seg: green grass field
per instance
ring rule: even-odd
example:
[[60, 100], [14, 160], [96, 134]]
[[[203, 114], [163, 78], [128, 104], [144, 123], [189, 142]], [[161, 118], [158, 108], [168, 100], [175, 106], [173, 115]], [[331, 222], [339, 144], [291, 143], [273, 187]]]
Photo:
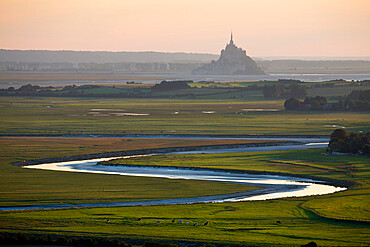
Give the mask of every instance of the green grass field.
[[[310, 150], [250, 153], [189, 155], [145, 157], [125, 160], [125, 163], [140, 165], [164, 165], [250, 170], [296, 174], [350, 181], [357, 184], [346, 191], [329, 195], [250, 202], [164, 206], [96, 208], [15, 212], [0, 212], [0, 232], [9, 233], [54, 234], [72, 236], [95, 236], [132, 239], [207, 242], [224, 244], [243, 244], [261, 246], [298, 246], [313, 241], [322, 246], [369, 246], [370, 225], [370, 209], [369, 158], [361, 156], [345, 156], [323, 155], [323, 149]], [[240, 135], [244, 134], [313, 135], [328, 135], [341, 125], [347, 130], [370, 131], [368, 112], [308, 112], [282, 111], [284, 100], [265, 100], [256, 92], [248, 91], [246, 95], [234, 97], [235, 93], [226, 94], [220, 99], [215, 93], [210, 100], [208, 95], [203, 99], [137, 99], [18, 97], [0, 97], [0, 134], [71, 135], [107, 134], [112, 135], [139, 134], [191, 134]], [[207, 194], [221, 194], [249, 190], [254, 187], [232, 184], [197, 181], [126, 177], [122, 176], [45, 171], [19, 168], [11, 165], [14, 161], [137, 149], [182, 146], [207, 145], [246, 142], [234, 140], [183, 140], [161, 139], [22, 137], [0, 137], [0, 206], [128, 201], [200, 196]], [[188, 221], [191, 225], [171, 224], [171, 219]], [[192, 227], [193, 222], [202, 223], [210, 221], [210, 226]], [[140, 223], [135, 220], [139, 217], [144, 218]]]
[[[28, 233], [53, 233], [61, 235], [88, 236], [96, 236], [153, 240], [187, 241], [236, 244], [245, 244], [257, 246], [299, 246], [314, 241], [321, 246], [364, 246], [368, 245], [369, 226], [364, 224], [339, 222], [324, 219], [313, 214], [301, 206], [304, 200], [296, 199], [286, 199], [266, 202], [203, 204], [167, 206], [129, 207], [79, 209], [0, 213], [0, 225], [3, 230], [12, 231], [22, 231]], [[189, 225], [171, 223], [171, 219], [187, 221]], [[211, 222], [209, 226], [202, 226], [207, 221]], [[200, 223], [199, 227], [193, 227], [193, 223]], [[135, 220], [139, 217], [143, 218], [140, 222]], [[162, 223], [156, 223], [159, 219]], [[107, 223], [107, 219], [111, 220]]]
[[[323, 246], [362, 246], [368, 244], [370, 214], [369, 199], [369, 165], [367, 157], [355, 156], [330, 156], [322, 154], [322, 148], [313, 150], [249, 153], [159, 156], [135, 158], [123, 162], [138, 165], [169, 165], [266, 171], [325, 177], [356, 182], [359, 185], [346, 191], [330, 195], [251, 202], [161, 206], [101, 208], [13, 212], [0, 212], [0, 227], [2, 232], [17, 233], [70, 235], [77, 236], [94, 236], [152, 240], [186, 241], [271, 246], [299, 245], [314, 241]], [[223, 193], [252, 189], [253, 187], [211, 182], [126, 177], [113, 175], [85, 174], [24, 169], [9, 165], [10, 161], [85, 153], [95, 153], [99, 150], [104, 151], [182, 145], [195, 145], [193, 140], [158, 140], [154, 143], [149, 139], [144, 140], [113, 138], [54, 138], [2, 137], [1, 178], [1, 206], [80, 202], [104, 202], [122, 200], [141, 200], [167, 198]], [[189, 225], [170, 223], [172, 219], [187, 221]], [[198, 145], [216, 141], [203, 140], [201, 144], [197, 139]], [[144, 218], [140, 223], [135, 220], [139, 217]], [[209, 226], [201, 225], [207, 221], [211, 222]], [[200, 227], [192, 227], [193, 223], [199, 223]]]
[[11, 162], [28, 159], [47, 158], [96, 153], [110, 151], [135, 150], [149, 148], [193, 146], [221, 144], [244, 143], [249, 141], [235, 140], [176, 140], [162, 139], [158, 140], [148, 139], [92, 138], [13, 137], [0, 137], [0, 144], [0, 206], [13, 206], [47, 204], [66, 204], [144, 200], [164, 199], [168, 198], [191, 197], [206, 195], [224, 194], [244, 191], [256, 188], [252, 186], [243, 186], [225, 183], [214, 183], [202, 181], [178, 180], [171, 180], [155, 178], [144, 179], [136, 177], [130, 177], [49, 171], [41, 170], [26, 169], [10, 165]]
[[265, 172], [272, 172], [296, 174], [311, 176], [318, 178], [331, 178], [331, 179], [352, 181], [358, 184], [346, 191], [329, 195], [319, 197], [320, 199], [309, 200], [304, 204], [306, 209], [311, 208], [317, 213], [323, 216], [335, 219], [342, 219], [368, 221], [370, 224], [370, 184], [368, 179], [370, 175], [369, 158], [360, 156], [347, 156], [323, 155], [324, 149], [313, 149], [311, 150], [285, 151], [245, 153], [211, 154], [165, 156], [167, 155], [144, 157], [138, 157], [127, 160], [116, 160], [103, 163], [111, 164], [142, 165], [192, 167], [245, 170], [249, 170]]
[[0, 97], [0, 134], [214, 134], [218, 135], [265, 134], [278, 134], [282, 135], [303, 134], [319, 134], [328, 135], [338, 126], [344, 126], [348, 130], [369, 131], [369, 114], [365, 112], [323, 112], [313, 111], [309, 112], [275, 111], [283, 109], [283, 100], [243, 101], [235, 99], [231, 100], [186, 100], [164, 99], [120, 99], [44, 98], [28, 97], [23, 98], [9, 97]]

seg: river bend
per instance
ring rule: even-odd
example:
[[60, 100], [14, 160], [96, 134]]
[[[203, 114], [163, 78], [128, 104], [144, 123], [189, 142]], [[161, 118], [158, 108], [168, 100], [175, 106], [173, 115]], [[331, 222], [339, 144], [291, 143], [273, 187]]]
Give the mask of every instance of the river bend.
[[[172, 179], [186, 179], [234, 183], [262, 186], [262, 189], [231, 194], [206, 196], [201, 197], [172, 199], [145, 201], [104, 203], [84, 204], [44, 205], [13, 207], [0, 207], [0, 210], [15, 210], [46, 209], [80, 207], [102, 207], [125, 206], [152, 205], [175, 204], [200, 203], [210, 203], [234, 201], [243, 201], [264, 200], [291, 197], [297, 197], [328, 194], [345, 190], [346, 188], [323, 184], [322, 182], [309, 179], [290, 176], [247, 174], [239, 171], [226, 171], [207, 169], [192, 169], [169, 167], [129, 166], [107, 166], [98, 164], [98, 162], [112, 160], [120, 157], [112, 157], [110, 158], [105, 158], [62, 162], [24, 166], [28, 169], [39, 169], [59, 171], [110, 174], [128, 176], [153, 177]], [[246, 152], [300, 149], [320, 147], [328, 144], [321, 139], [313, 141], [310, 139], [299, 145], [274, 146], [270, 147], [254, 147], [238, 149], [223, 149], [182, 152], [175, 152], [166, 155], [196, 153]], [[119, 158], [130, 158], [136, 156], [127, 156]]]

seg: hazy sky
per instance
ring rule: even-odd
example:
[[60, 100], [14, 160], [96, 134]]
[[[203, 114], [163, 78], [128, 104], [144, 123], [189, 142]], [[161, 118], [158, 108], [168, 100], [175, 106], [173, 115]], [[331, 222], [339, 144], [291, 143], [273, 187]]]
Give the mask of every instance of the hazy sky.
[[229, 40], [230, 31], [233, 31], [235, 44], [247, 50], [247, 54], [254, 56], [370, 56], [370, 0], [0, 0], [0, 48], [5, 49], [89, 50], [125, 51], [174, 51], [212, 53], [218, 54]]

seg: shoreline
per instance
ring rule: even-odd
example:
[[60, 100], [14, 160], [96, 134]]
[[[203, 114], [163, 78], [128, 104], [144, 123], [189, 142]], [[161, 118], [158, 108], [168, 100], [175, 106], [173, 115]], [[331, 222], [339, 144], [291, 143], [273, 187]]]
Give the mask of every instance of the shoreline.
[[13, 162], [10, 164], [21, 167], [30, 165], [34, 165], [46, 163], [66, 162], [67, 161], [84, 160], [102, 158], [117, 157], [137, 155], [145, 155], [154, 153], [163, 154], [176, 152], [199, 151], [207, 150], [228, 149], [246, 148], [255, 147], [281, 146], [285, 144], [290, 145], [299, 145], [299, 142], [276, 142], [270, 143], [257, 143], [235, 144], [212, 145], [202, 146], [195, 146], [167, 148], [160, 148], [146, 149], [125, 151], [109, 152], [93, 154], [79, 155], [62, 157], [48, 158], [29, 160]]
[[[81, 208], [106, 207], [116, 207], [139, 206], [155, 206], [166, 205], [189, 204], [214, 203], [220, 203], [225, 200], [231, 202], [231, 198], [239, 198], [257, 196], [274, 193], [286, 192], [286, 186], [279, 185], [277, 186], [266, 186], [266, 188], [255, 190], [243, 192], [228, 194], [214, 195], [197, 197], [183, 198], [165, 199], [161, 200], [139, 201], [116, 202], [106, 203], [99, 203], [77, 204], [65, 204], [43, 205], [21, 206], [14, 206], [0, 207], [0, 211], [9, 211], [32, 210], [56, 210], [60, 209]], [[302, 186], [297, 185], [293, 185], [291, 189], [297, 189]]]

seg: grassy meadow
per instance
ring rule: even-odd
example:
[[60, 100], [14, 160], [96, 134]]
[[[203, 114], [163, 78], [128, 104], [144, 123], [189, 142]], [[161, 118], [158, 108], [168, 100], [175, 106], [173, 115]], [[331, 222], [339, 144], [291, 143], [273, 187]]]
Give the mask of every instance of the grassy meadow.
[[[135, 150], [149, 148], [174, 147], [242, 143], [248, 143], [248, 141], [236, 140], [205, 140], [141, 139], [113, 138], [70, 138], [36, 137], [0, 137], [0, 177], [0, 206], [18, 206], [48, 204], [66, 204], [144, 200], [149, 200], [222, 194], [244, 191], [257, 188], [253, 186], [243, 186], [226, 183], [214, 183], [202, 181], [176, 180], [153, 178], [144, 179], [136, 177], [113, 176], [107, 175], [61, 172], [27, 169], [13, 166], [9, 163], [29, 159], [47, 158], [96, 153], [110, 151]], [[250, 141], [255, 143], [260, 141]]]
[[[361, 223], [339, 222], [322, 218], [301, 207], [306, 200], [294, 199], [248, 202], [209, 204], [202, 204], [167, 206], [129, 207], [76, 209], [0, 213], [0, 225], [2, 229], [10, 232], [19, 231], [27, 233], [51, 233], [59, 235], [88, 236], [98, 236], [114, 238], [149, 240], [188, 241], [226, 244], [245, 244], [255, 246], [299, 246], [314, 241], [321, 246], [368, 246], [369, 226]], [[178, 224], [179, 219], [189, 223], [190, 225]], [[138, 222], [137, 217], [142, 217], [142, 221]], [[206, 221], [210, 222], [208, 226], [203, 225]], [[177, 223], [170, 223], [174, 218]], [[198, 223], [197, 228], [192, 225]], [[111, 220], [108, 224], [107, 219]], [[159, 219], [160, 223], [156, 223]]]
[[[198, 87], [207, 86], [207, 95], [197, 95], [195, 99], [147, 98], [0, 97], [0, 206], [14, 206], [48, 204], [87, 203], [162, 199], [231, 193], [256, 189], [252, 186], [214, 182], [75, 173], [28, 169], [12, 166], [11, 162], [24, 160], [151, 148], [246, 143], [242, 140], [195, 140], [71, 137], [75, 135], [114, 135], [155, 134], [174, 135], [179, 134], [204, 135], [330, 135], [334, 129], [343, 127], [348, 131], [370, 131], [370, 117], [368, 112], [298, 111], [284, 111], [284, 99], [264, 99], [260, 90], [228, 90], [229, 83], [221, 84], [225, 89], [214, 89], [211, 84], [193, 83]], [[135, 242], [155, 240], [172, 241], [184, 241], [225, 245], [236, 244], [258, 246], [299, 246], [314, 240], [319, 246], [369, 246], [370, 224], [370, 177], [369, 157], [353, 156], [325, 155], [323, 149], [308, 150], [242, 153], [138, 157], [131, 159], [110, 161], [109, 164], [119, 164], [215, 168], [292, 174], [351, 182], [355, 184], [345, 191], [328, 195], [245, 202], [182, 205], [44, 210], [0, 212], [0, 232], [6, 233], [52, 234], [66, 236], [85, 236], [128, 239]], [[308, 88], [310, 96], [320, 95], [334, 97], [350, 93], [351, 87], [345, 84], [342, 88]], [[93, 89], [98, 93], [132, 87], [122, 86], [118, 89], [104, 88]], [[229, 85], [244, 87], [254, 82], [236, 82]], [[177, 92], [163, 92], [163, 97], [170, 97]], [[181, 220], [190, 224], [171, 223], [172, 219]], [[188, 89], [188, 93], [198, 93], [197, 89]], [[50, 137], [56, 135], [70, 135], [70, 137]], [[55, 81], [66, 76], [55, 75]], [[28, 138], [20, 135], [35, 135]], [[209, 226], [202, 225], [208, 221]]]
[[350, 181], [354, 182], [354, 186], [347, 190], [333, 195], [327, 195], [316, 197], [320, 199], [306, 199], [305, 207], [311, 209], [319, 215], [334, 219], [356, 220], [370, 222], [370, 205], [369, 201], [370, 187], [369, 177], [370, 175], [369, 158], [362, 156], [346, 156], [328, 155], [324, 154], [325, 150], [321, 149], [310, 149], [308, 150], [276, 151], [270, 152], [241, 153], [177, 155], [171, 156], [162, 155], [158, 156], [138, 157], [123, 160], [121, 159], [103, 162], [107, 164], [144, 165], [190, 167], [242, 170], [279, 173], [285, 173], [310, 176], [318, 179], [323, 178], [327, 178]]
[[0, 97], [0, 134], [4, 135], [11, 134], [46, 134], [50, 135], [73, 134], [196, 134], [229, 135], [255, 134], [304, 135], [328, 135], [339, 126], [344, 126], [347, 130], [364, 131], [369, 131], [369, 114], [365, 112], [327, 112], [313, 111], [309, 112], [283, 111], [283, 100], [254, 100], [220, 99], [214, 100], [206, 99], [190, 100], [168, 99], [112, 99], [76, 98]]
[[[136, 165], [167, 165], [226, 168], [230, 169], [287, 172], [354, 181], [357, 185], [345, 191], [329, 195], [246, 202], [182, 205], [152, 206], [50, 210], [42, 210], [18, 212], [0, 212], [0, 226], [3, 232], [20, 232], [32, 234], [49, 234], [75, 236], [88, 236], [127, 239], [131, 241], [172, 241], [223, 244], [244, 244], [256, 246], [298, 246], [314, 241], [321, 246], [365, 246], [369, 244], [368, 237], [370, 230], [369, 184], [368, 179], [369, 173], [368, 158], [359, 156], [348, 157], [322, 155], [323, 149], [299, 151], [283, 151], [256, 153], [218, 154], [163, 156], [134, 158], [123, 162]], [[158, 183], [152, 187], [162, 186], [161, 182], [140, 178], [141, 182], [140, 189], [145, 189], [144, 183]], [[128, 185], [117, 183], [116, 175], [108, 175], [112, 184], [121, 185], [123, 190]], [[182, 185], [181, 189], [197, 191], [197, 186], [190, 183], [189, 187]], [[187, 225], [177, 223], [180, 219], [190, 223]], [[97, 175], [89, 181], [95, 180], [104, 175]], [[168, 191], [157, 192], [170, 196]], [[169, 180], [167, 188], [172, 188], [172, 184]], [[196, 222], [200, 226], [192, 226]], [[202, 225], [208, 221], [208, 226]], [[48, 176], [56, 172], [49, 172]], [[143, 221], [136, 221], [140, 217]], [[176, 223], [171, 223], [174, 218]]]

